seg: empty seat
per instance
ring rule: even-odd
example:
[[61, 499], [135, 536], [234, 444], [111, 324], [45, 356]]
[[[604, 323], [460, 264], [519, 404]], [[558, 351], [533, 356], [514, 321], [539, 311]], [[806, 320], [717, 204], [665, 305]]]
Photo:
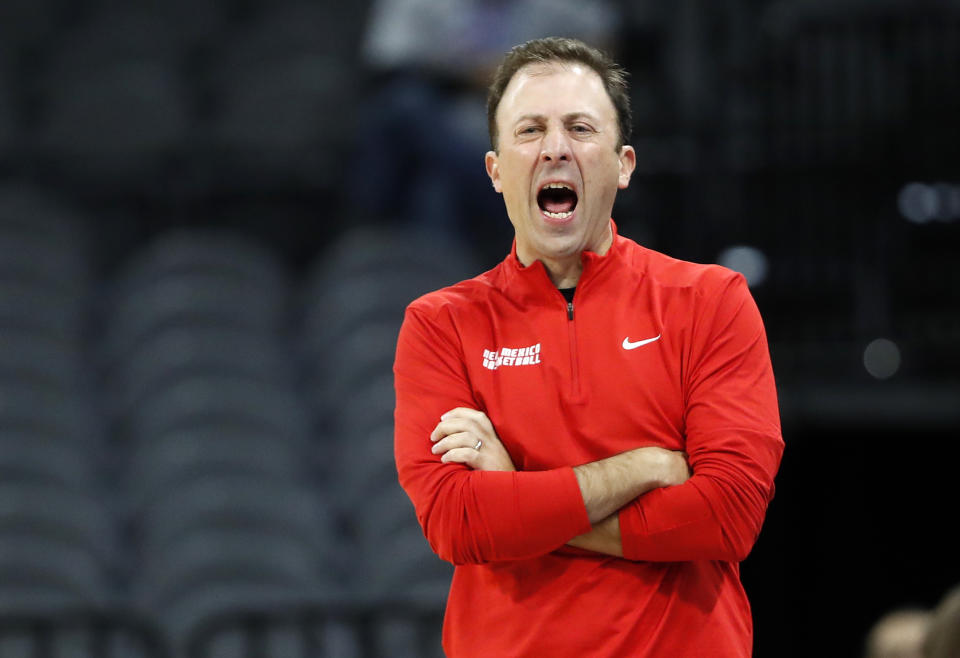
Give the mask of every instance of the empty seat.
[[205, 478], [224, 475], [245, 476], [272, 481], [292, 481], [305, 476], [309, 466], [304, 458], [306, 453], [306, 437], [297, 437], [289, 439], [238, 423], [232, 424], [215, 423], [192, 427], [154, 436], [142, 441], [135, 436], [130, 458], [124, 471], [126, 499], [133, 515], [138, 516], [145, 507], [187, 483]]
[[207, 336], [216, 329], [234, 333], [234, 344], [242, 332], [257, 333], [273, 338], [279, 332], [286, 320], [287, 306], [286, 274], [271, 252], [244, 236], [228, 231], [196, 230], [175, 230], [161, 235], [130, 257], [112, 282], [105, 322], [106, 330], [102, 346], [104, 360], [109, 370], [136, 357], [144, 344], [151, 345], [173, 332], [186, 340], [188, 335]]
[[4, 51], [0, 45], [0, 165], [5, 165], [11, 157], [19, 130], [19, 118], [16, 111], [17, 105], [12, 87], [4, 70], [6, 57]]
[[141, 286], [172, 275], [209, 275], [231, 280], [280, 293], [285, 285], [285, 272], [274, 254], [262, 245], [240, 233], [229, 230], [193, 228], [189, 229], [172, 229], [158, 236], [131, 256], [118, 275], [116, 297], [135, 293]]
[[0, 43], [12, 49], [19, 49], [38, 45], [51, 36], [63, 18], [61, 4], [53, 0], [7, 0], [0, 5]]
[[15, 431], [28, 432], [40, 437], [49, 437], [72, 442], [89, 450], [100, 442], [103, 432], [93, 410], [93, 403], [83, 393], [73, 392], [46, 391], [18, 386], [13, 382], [0, 380], [0, 433]]
[[143, 342], [150, 339], [153, 335], [172, 328], [189, 327], [220, 327], [274, 335], [281, 329], [283, 302], [268, 291], [249, 285], [240, 285], [220, 279], [195, 276], [174, 277], [170, 276], [140, 291], [139, 295], [123, 300], [110, 316], [110, 321], [104, 340], [104, 350], [108, 364], [127, 357]]
[[182, 642], [190, 630], [205, 620], [230, 611], [270, 609], [277, 606], [299, 604], [315, 599], [328, 589], [326, 568], [310, 544], [287, 536], [217, 528], [210, 528], [192, 533], [161, 554], [153, 554], [145, 561], [135, 584], [136, 596], [141, 605], [158, 615], [174, 638]]
[[48, 613], [79, 607], [102, 607], [114, 602], [115, 591], [100, 562], [95, 555], [78, 545], [28, 534], [16, 534], [6, 531], [0, 541], [0, 610], [4, 613]]
[[344, 128], [350, 121], [350, 102], [343, 97], [351, 81], [338, 60], [325, 56], [306, 53], [254, 62], [230, 74], [221, 73], [215, 99], [216, 108], [207, 128], [210, 165], [207, 172], [215, 185], [243, 189], [287, 190], [292, 189], [327, 189], [342, 171], [337, 165], [351, 131]]
[[[327, 450], [336, 455], [340, 468], [331, 475], [331, 495], [338, 506], [347, 511], [351, 511], [376, 499], [381, 492], [387, 490], [399, 495], [402, 505], [390, 505], [391, 512], [386, 515], [397, 513], [407, 522], [414, 520], [412, 505], [399, 488], [393, 448], [393, 418], [383, 417], [378, 424], [361, 431], [344, 431], [333, 447]], [[373, 511], [369, 517], [364, 515], [357, 517], [350, 515], [353, 526], [364, 526], [375, 518], [381, 520], [379, 511]]]
[[173, 326], [160, 329], [146, 337], [122, 362], [116, 363], [108, 374], [108, 389], [118, 406], [116, 412], [123, 416], [147, 397], [180, 380], [198, 376], [250, 379], [283, 387], [292, 385], [293, 367], [281, 353], [276, 340], [262, 334], [234, 327], [202, 326]]
[[372, 321], [359, 324], [355, 330], [336, 341], [325, 344], [305, 338], [305, 361], [304, 368], [308, 375], [305, 385], [308, 398], [316, 413], [323, 418], [331, 418], [345, 400], [368, 386], [370, 382], [391, 374], [400, 322], [395, 318], [388, 318], [381, 321]]
[[472, 253], [461, 245], [440, 237], [414, 231], [404, 231], [390, 226], [371, 226], [348, 229], [316, 258], [307, 277], [306, 288], [315, 295], [334, 282], [377, 271], [385, 276], [415, 276], [420, 273], [431, 277], [434, 288], [448, 285], [474, 275], [479, 267]]
[[190, 120], [185, 87], [177, 69], [168, 62], [119, 59], [78, 71], [63, 62], [46, 76], [36, 139], [38, 159], [50, 170], [76, 183], [131, 190], [147, 188], [172, 173], [171, 168], [187, 136]]
[[292, 480], [270, 480], [265, 477], [242, 474], [219, 473], [184, 482], [142, 508], [135, 522], [140, 529], [139, 547], [148, 559], [153, 559], [195, 534], [217, 529], [238, 531], [267, 536], [280, 536], [298, 540], [310, 546], [315, 556], [321, 561], [331, 558], [330, 550], [334, 543], [334, 525], [324, 502], [307, 487]]
[[84, 319], [84, 308], [79, 299], [71, 294], [9, 280], [0, 280], [0, 327], [34, 333], [72, 345], [77, 345], [81, 342]]
[[109, 66], [118, 61], [167, 61], [175, 65], [186, 59], [197, 42], [196, 30], [202, 32], [201, 22], [205, 16], [201, 10], [205, 3], [197, 3], [198, 10], [192, 21], [172, 22], [172, 17], [161, 12], [162, 5], [151, 7], [144, 2], [132, 3], [94, 3], [81, 18], [61, 31], [55, 44], [51, 44], [57, 65], [63, 69], [81, 72], [104, 65]]
[[231, 426], [236, 423], [246, 423], [259, 430], [273, 433], [281, 440], [305, 436], [308, 431], [308, 421], [299, 400], [289, 391], [280, 390], [276, 387], [254, 381], [219, 378], [194, 378], [181, 380], [159, 393], [146, 399], [129, 421], [129, 434], [141, 440], [178, 430], [220, 422]]
[[45, 390], [68, 392], [79, 390], [84, 378], [80, 354], [77, 348], [43, 334], [32, 332], [11, 330], [9, 326], [4, 328], [3, 339], [0, 343], [0, 379], [9, 380], [21, 386]]
[[91, 445], [21, 429], [11, 428], [0, 430], [0, 482], [8, 483], [25, 482], [45, 483], [82, 492], [95, 490], [98, 485], [98, 460], [91, 456]]
[[49, 540], [85, 551], [100, 560], [102, 565], [115, 565], [119, 555], [116, 520], [108, 510], [104, 501], [97, 496], [95, 492], [64, 488], [48, 482], [23, 481], [0, 484], [0, 544], [3, 537], [14, 535], [32, 536]]
[[217, 185], [242, 189], [330, 189], [343, 174], [341, 163], [343, 150], [350, 148], [359, 79], [356, 69], [356, 46], [362, 25], [357, 3], [335, 6], [304, 2], [262, 5], [252, 12], [250, 19], [225, 36], [212, 55], [209, 74], [213, 108], [207, 130], [210, 137], [204, 159], [209, 163], [206, 172]]

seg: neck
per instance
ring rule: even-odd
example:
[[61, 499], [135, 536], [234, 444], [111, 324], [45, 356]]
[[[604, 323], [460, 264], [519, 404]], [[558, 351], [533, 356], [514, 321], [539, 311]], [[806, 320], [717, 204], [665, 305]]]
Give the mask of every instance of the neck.
[[543, 263], [550, 279], [557, 288], [561, 289], [568, 288], [572, 288], [576, 286], [582, 273], [583, 267], [580, 254], [576, 254], [573, 258], [560, 260], [552, 259], [540, 259]]
[[[518, 244], [517, 253], [518, 260], [526, 267], [538, 260], [543, 263], [550, 279], [555, 286], [560, 289], [576, 287], [583, 270], [582, 258], [582, 252], [578, 252], [568, 256], [556, 257], [543, 256], [539, 257], [524, 252]], [[608, 225], [603, 237], [595, 247], [587, 247], [584, 251], [591, 251], [603, 257], [609, 250], [613, 241], [613, 231]]]

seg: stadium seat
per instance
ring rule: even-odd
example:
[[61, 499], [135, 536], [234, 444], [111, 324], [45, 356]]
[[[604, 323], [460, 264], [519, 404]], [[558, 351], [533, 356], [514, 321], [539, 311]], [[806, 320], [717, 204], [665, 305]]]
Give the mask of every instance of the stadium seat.
[[82, 492], [95, 490], [99, 483], [98, 459], [91, 455], [90, 445], [76, 441], [65, 440], [59, 437], [41, 434], [22, 429], [11, 428], [0, 430], [0, 482], [7, 483], [29, 482], [44, 483]]
[[139, 547], [147, 556], [162, 555], [195, 534], [217, 529], [241, 531], [263, 536], [280, 536], [298, 540], [309, 546], [317, 559], [332, 559], [331, 548], [335, 545], [332, 520], [323, 500], [307, 487], [293, 479], [294, 473], [288, 474], [288, 479], [272, 480], [260, 475], [237, 473], [220, 473], [185, 481], [142, 508], [135, 522], [140, 529]]
[[50, 171], [77, 185], [86, 184], [102, 189], [139, 191], [168, 178], [188, 133], [190, 117], [184, 82], [175, 66], [163, 60], [130, 60], [118, 59], [79, 70], [69, 64], [72, 54], [68, 53], [60, 64], [44, 76], [42, 103], [35, 142], [38, 160]]
[[306, 477], [310, 462], [306, 460], [306, 437], [284, 437], [237, 423], [232, 425], [212, 423], [199, 425], [154, 436], [142, 441], [135, 437], [124, 474], [126, 500], [133, 515], [139, 515], [146, 506], [177, 489], [180, 485], [208, 477], [228, 474], [261, 478], [271, 481], [294, 481]]
[[304, 409], [294, 394], [263, 383], [235, 379], [195, 377], [179, 381], [158, 394], [146, 399], [130, 418], [128, 432], [142, 441], [171, 431], [186, 429], [213, 422], [223, 422], [230, 426], [236, 423], [248, 423], [252, 428], [273, 433], [280, 437], [292, 437], [305, 436], [308, 431], [308, 422]]
[[82, 392], [67, 392], [45, 391], [19, 386], [12, 382], [0, 380], [0, 433], [15, 431], [29, 432], [38, 437], [49, 437], [72, 442], [78, 446], [85, 446], [88, 450], [98, 445], [103, 435], [103, 430], [95, 414], [92, 400]]
[[190, 631], [205, 620], [232, 611], [271, 609], [278, 606], [290, 606], [314, 600], [328, 590], [326, 569], [313, 547], [299, 539], [277, 534], [265, 534], [254, 531], [236, 529], [208, 528], [191, 533], [162, 553], [146, 555], [135, 585], [135, 595], [140, 605], [158, 615], [175, 641], [183, 642]]
[[231, 327], [178, 325], [161, 329], [145, 338], [122, 362], [113, 364], [112, 371], [108, 373], [109, 393], [120, 405], [116, 412], [123, 417], [149, 396], [158, 393], [178, 380], [200, 377], [247, 379], [289, 388], [293, 383], [293, 367], [280, 351], [277, 341], [263, 334]]
[[127, 357], [143, 342], [152, 338], [154, 334], [175, 327], [220, 327], [244, 330], [271, 335], [281, 330], [283, 303], [268, 291], [252, 286], [239, 285], [216, 278], [196, 276], [167, 277], [151, 286], [141, 289], [138, 295], [125, 298], [111, 314], [103, 346], [108, 364]]
[[77, 545], [33, 535], [5, 532], [0, 543], [0, 610], [4, 613], [52, 613], [80, 607], [102, 608], [114, 602], [115, 591], [101, 563], [94, 554]]
[[104, 567], [104, 573], [118, 563], [118, 526], [102, 498], [93, 490], [67, 489], [48, 482], [23, 480], [0, 484], [0, 536], [21, 535], [48, 539], [86, 552], [98, 559]]
[[150, 241], [129, 257], [118, 274], [116, 296], [133, 293], [141, 286], [172, 275], [209, 275], [257, 286], [282, 294], [286, 277], [282, 266], [275, 255], [261, 244], [238, 232], [208, 228], [170, 229]]

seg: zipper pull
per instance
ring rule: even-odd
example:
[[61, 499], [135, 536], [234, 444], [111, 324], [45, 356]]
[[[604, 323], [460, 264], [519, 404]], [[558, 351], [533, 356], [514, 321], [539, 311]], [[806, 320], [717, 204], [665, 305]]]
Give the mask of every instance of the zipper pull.
[[574, 318], [574, 306], [572, 301], [571, 301], [567, 303], [567, 310], [568, 318], [571, 322]]

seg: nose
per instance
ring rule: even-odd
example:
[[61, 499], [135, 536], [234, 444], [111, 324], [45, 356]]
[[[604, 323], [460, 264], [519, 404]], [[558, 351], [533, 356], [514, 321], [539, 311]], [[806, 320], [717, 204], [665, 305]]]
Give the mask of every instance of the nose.
[[548, 129], [543, 138], [540, 159], [544, 162], [548, 162], [567, 161], [571, 159], [571, 155], [570, 144], [566, 135], [563, 130], [557, 129]]

